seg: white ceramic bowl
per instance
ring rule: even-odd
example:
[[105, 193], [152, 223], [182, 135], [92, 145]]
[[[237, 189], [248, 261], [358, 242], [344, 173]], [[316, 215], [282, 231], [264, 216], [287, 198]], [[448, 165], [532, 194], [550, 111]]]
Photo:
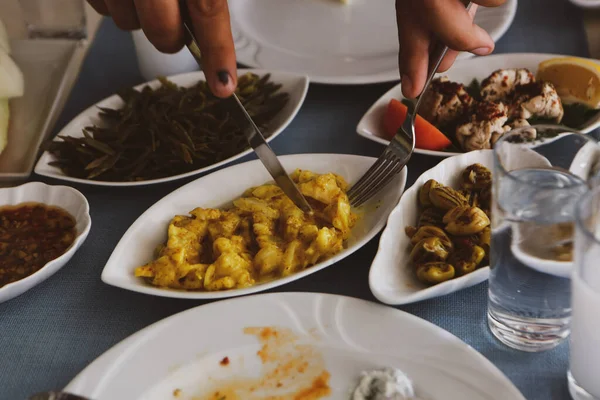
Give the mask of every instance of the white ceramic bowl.
[[435, 167], [422, 174], [417, 180], [404, 194], [399, 203], [389, 216], [387, 225], [381, 237], [378, 251], [370, 269], [369, 278], [369, 286], [374, 296], [383, 303], [394, 305], [407, 304], [445, 295], [481, 283], [489, 277], [489, 267], [482, 267], [469, 274], [432, 286], [427, 286], [418, 281], [408, 262], [410, 242], [404, 231], [407, 225], [416, 226], [418, 214], [418, 192], [421, 186], [429, 179], [434, 179], [441, 183], [454, 187], [458, 186], [461, 172], [468, 166], [475, 163], [479, 163], [491, 169], [493, 164], [493, 150], [479, 150], [448, 158], [442, 161]]
[[[383, 190], [359, 209], [361, 215], [348, 240], [347, 248], [334, 256], [318, 264], [286, 277], [247, 288], [208, 292], [204, 291], [182, 291], [155, 287], [134, 276], [135, 268], [153, 260], [155, 248], [166, 240], [168, 223], [176, 215], [184, 215], [197, 207], [222, 207], [241, 195], [248, 188], [264, 184], [272, 179], [260, 161], [255, 160], [227, 168], [198, 179], [178, 189], [157, 202], [137, 219], [120, 240], [104, 268], [101, 278], [105, 283], [128, 290], [158, 296], [192, 299], [213, 299], [238, 296], [263, 291], [297, 280], [331, 265], [350, 255], [371, 240], [383, 227], [389, 214], [397, 203], [404, 189], [406, 181], [406, 168]], [[357, 181], [375, 161], [375, 158], [353, 155], [329, 154], [301, 154], [280, 157], [281, 162], [289, 174], [297, 168], [307, 169], [319, 173], [333, 172], [342, 176], [351, 184]]]
[[38, 182], [32, 182], [16, 187], [0, 189], [0, 206], [7, 206], [30, 202], [41, 203], [45, 205], [60, 207], [71, 214], [76, 219], [76, 236], [74, 242], [64, 254], [48, 263], [38, 271], [21, 280], [11, 283], [0, 288], [0, 303], [11, 299], [21, 294], [47, 279], [64, 266], [76, 252], [86, 239], [91, 227], [91, 219], [89, 213], [89, 205], [83, 194], [73, 188], [65, 186], [53, 186]]
[[[267, 74], [271, 74], [271, 81], [282, 85], [281, 91], [289, 93], [289, 100], [285, 107], [278, 113], [263, 131], [268, 143], [276, 138], [288, 126], [298, 113], [305, 99], [309, 84], [309, 79], [305, 76], [281, 72], [274, 72], [266, 70], [241, 69], [237, 72], [240, 76], [248, 72], [254, 73], [261, 76]], [[253, 149], [246, 150], [219, 162], [199, 169], [176, 175], [158, 179], [130, 182], [118, 182], [84, 179], [72, 177], [65, 174], [60, 168], [50, 165], [50, 163], [56, 160], [54, 156], [45, 150], [36, 165], [34, 172], [39, 175], [67, 181], [100, 186], [140, 186], [167, 182], [200, 174], [215, 169], [251, 153]], [[81, 113], [62, 129], [54, 139], [60, 141], [57, 136], [70, 136], [79, 138], [83, 136], [82, 128], [100, 123], [98, 116], [98, 107], [109, 108], [121, 107], [124, 101], [117, 95], [113, 95], [92, 106]], [[203, 72], [198, 71], [167, 77], [172, 82], [183, 87], [189, 87], [201, 80], [205, 80]], [[154, 88], [160, 86], [159, 81], [155, 80], [134, 87], [138, 90], [148, 85]]]

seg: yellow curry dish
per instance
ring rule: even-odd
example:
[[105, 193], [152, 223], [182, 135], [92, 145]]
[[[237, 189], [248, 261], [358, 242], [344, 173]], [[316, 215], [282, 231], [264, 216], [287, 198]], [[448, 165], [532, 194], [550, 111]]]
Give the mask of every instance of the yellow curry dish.
[[304, 213], [272, 182], [246, 190], [231, 206], [220, 209], [196, 208], [188, 216], [176, 215], [168, 225], [168, 238], [165, 244], [158, 246], [156, 260], [135, 269], [135, 276], [145, 279], [154, 286], [176, 289], [214, 291], [243, 288], [293, 274], [316, 264], [342, 251], [358, 218], [351, 210], [346, 192], [348, 185], [342, 177], [332, 173], [318, 174], [305, 170], [296, 170], [291, 176], [313, 208], [313, 214]]

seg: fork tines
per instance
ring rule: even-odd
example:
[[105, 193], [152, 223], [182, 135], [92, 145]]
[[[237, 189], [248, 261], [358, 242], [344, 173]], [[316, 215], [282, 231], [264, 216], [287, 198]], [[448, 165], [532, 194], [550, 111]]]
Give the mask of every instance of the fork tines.
[[348, 192], [349, 199], [352, 206], [357, 207], [361, 205], [372, 197], [390, 182], [398, 172], [399, 173], [405, 164], [401, 162], [390, 148], [387, 148], [380, 157]]

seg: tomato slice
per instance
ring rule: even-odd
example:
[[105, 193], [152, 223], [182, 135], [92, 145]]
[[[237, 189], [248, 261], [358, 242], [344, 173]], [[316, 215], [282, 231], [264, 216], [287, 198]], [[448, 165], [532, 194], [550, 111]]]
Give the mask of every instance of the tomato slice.
[[[417, 114], [415, 121], [415, 147], [422, 149], [439, 151], [444, 149], [451, 145], [451, 141], [439, 130], [433, 125]], [[408, 109], [407, 106], [397, 99], [391, 99], [388, 105], [384, 116], [383, 125], [386, 136], [389, 140], [394, 136], [406, 118]]]

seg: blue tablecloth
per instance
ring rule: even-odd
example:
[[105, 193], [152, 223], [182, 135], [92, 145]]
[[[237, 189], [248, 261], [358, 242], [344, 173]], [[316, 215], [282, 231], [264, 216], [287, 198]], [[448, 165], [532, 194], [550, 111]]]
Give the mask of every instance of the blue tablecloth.
[[[107, 188], [75, 185], [89, 199], [93, 226], [87, 241], [68, 265], [50, 279], [20, 297], [0, 305], [0, 400], [20, 400], [35, 392], [64, 387], [75, 375], [106, 350], [131, 334], [163, 318], [203, 303], [147, 296], [111, 287], [101, 282], [100, 273], [112, 250], [131, 223], [147, 208], [166, 194], [189, 181], [184, 181], [134, 189]], [[456, 335], [479, 351], [501, 369], [530, 400], [567, 399], [568, 343], [546, 353], [530, 354], [511, 350], [495, 341], [486, 327], [486, 305], [487, 283], [451, 295], [400, 308], [432, 322]], [[383, 147], [355, 135], [356, 124], [367, 108], [393, 83], [364, 86], [337, 86], [311, 85], [305, 104], [291, 126], [271, 144], [278, 154], [321, 152], [349, 153], [378, 156]], [[513, 26], [497, 45], [496, 52], [545, 52], [587, 56], [587, 46], [580, 12], [564, 0], [522, 0]], [[132, 42], [129, 35], [118, 30], [110, 20], [105, 20], [84, 64], [79, 79], [56, 127], [56, 132], [81, 111], [120, 88], [143, 82], [138, 72]], [[369, 267], [377, 249], [378, 236], [351, 257], [323, 271], [278, 289], [282, 291], [303, 291], [336, 293], [372, 300], [367, 281]], [[424, 171], [434, 166], [440, 159], [415, 155], [409, 165], [409, 186]], [[52, 184], [61, 182], [39, 179]]]

